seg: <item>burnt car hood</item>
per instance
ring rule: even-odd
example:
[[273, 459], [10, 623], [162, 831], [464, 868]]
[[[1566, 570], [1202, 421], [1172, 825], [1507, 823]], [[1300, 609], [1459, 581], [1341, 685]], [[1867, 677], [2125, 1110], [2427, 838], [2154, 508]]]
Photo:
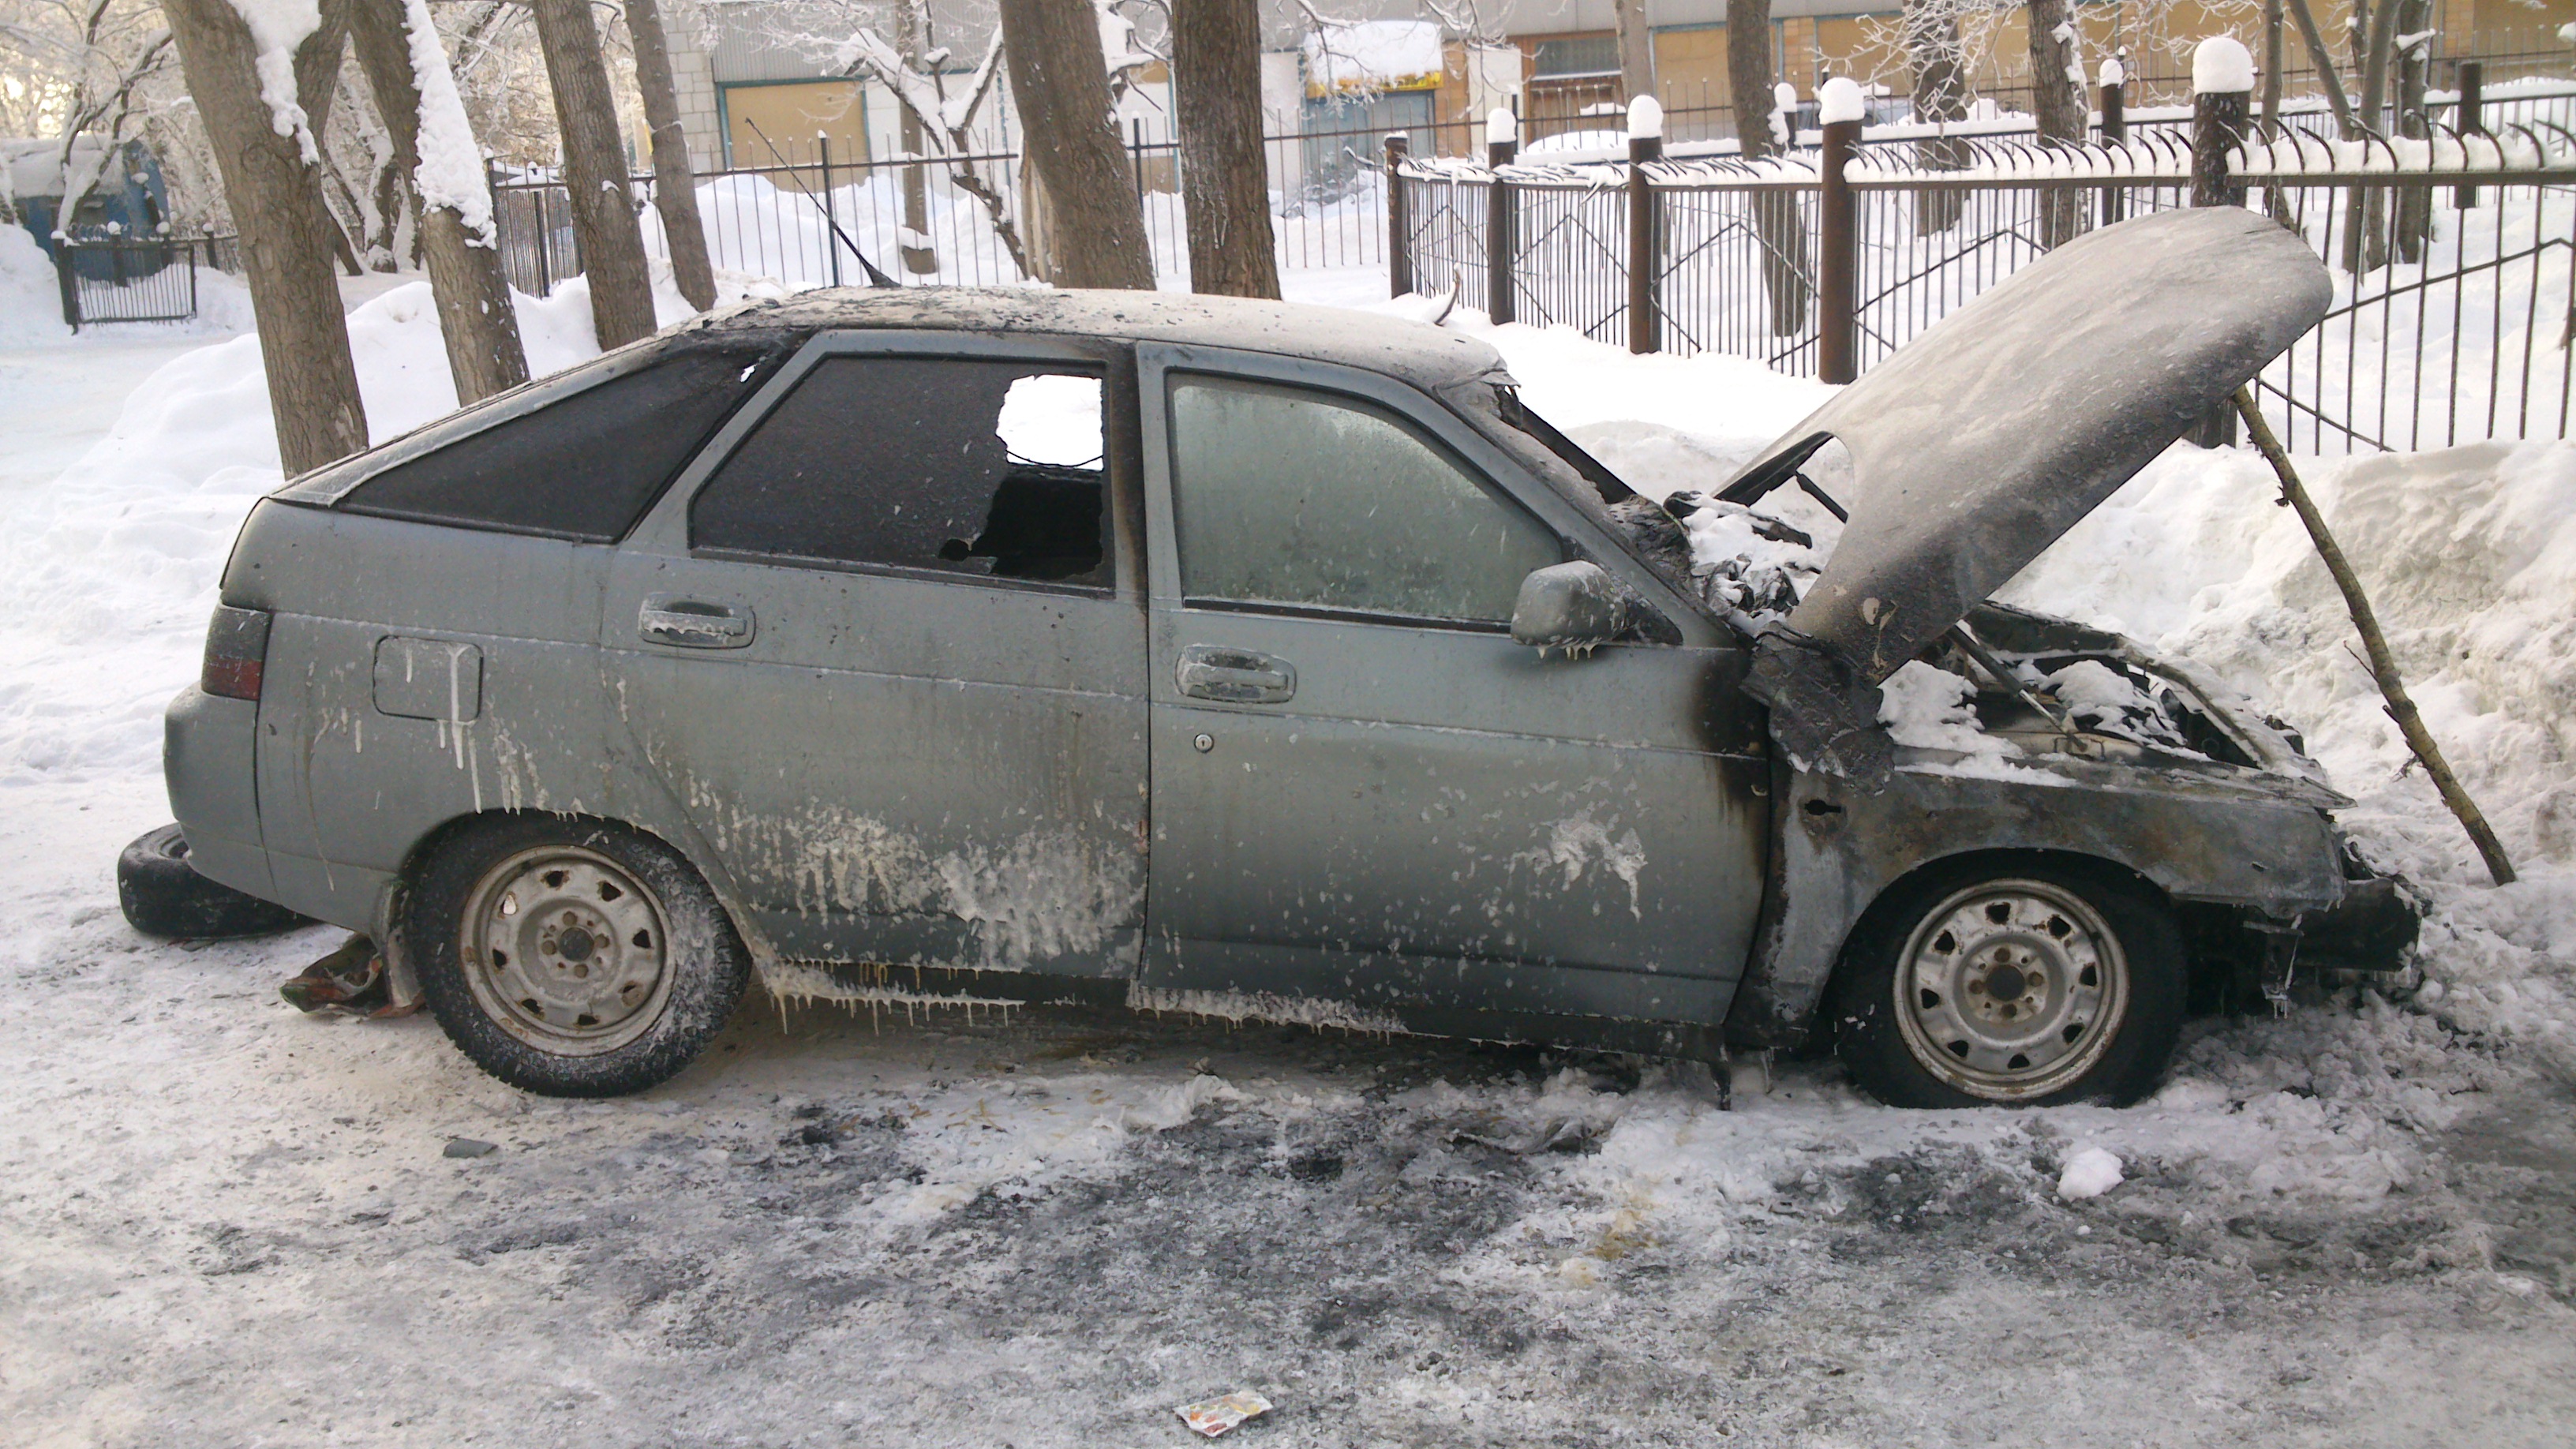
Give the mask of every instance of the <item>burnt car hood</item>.
[[1786, 622], [1789, 629], [1836, 655], [1864, 690], [1913, 659], [2322, 318], [2332, 299], [2330, 276], [2302, 239], [2258, 213], [2234, 207], [2168, 211], [2092, 232], [2021, 270], [1893, 355], [1770, 446], [1719, 493], [1747, 504], [1786, 482], [1826, 439], [1840, 439], [1854, 466], [1846, 526], [1826, 568]]

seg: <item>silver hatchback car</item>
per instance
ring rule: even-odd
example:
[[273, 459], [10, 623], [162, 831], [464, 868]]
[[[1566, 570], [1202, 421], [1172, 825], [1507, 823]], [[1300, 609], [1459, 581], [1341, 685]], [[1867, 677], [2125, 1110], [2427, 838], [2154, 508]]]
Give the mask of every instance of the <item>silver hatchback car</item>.
[[[1859, 1080], [1890, 1101], [1927, 1105], [2132, 1098], [2154, 1085], [2193, 994], [2284, 983], [2301, 940], [2327, 951], [2339, 918], [2390, 900], [2333, 828], [2335, 797], [2283, 728], [2119, 638], [1985, 604], [1983, 597], [2314, 321], [2325, 285], [2303, 246], [2235, 211], [2114, 227], [2033, 266], [1853, 388], [1699, 505], [1749, 516], [1831, 436], [1857, 464], [1840, 547], [1801, 600], [1692, 563], [1674, 513], [1642, 500], [1526, 408], [1490, 347], [1432, 326], [1279, 304], [1144, 295], [924, 290], [813, 293], [688, 324], [299, 479], [253, 510], [227, 568], [202, 677], [168, 711], [167, 780], [198, 873], [375, 938], [402, 998], [424, 996], [454, 1043], [498, 1077], [539, 1093], [623, 1094], [678, 1072], [722, 1026], [755, 970], [781, 995], [880, 1003], [1111, 1000], [1143, 1008], [1714, 1058], [1726, 1045], [1794, 1045], [1825, 1024]], [[1911, 659], [1955, 670], [2027, 767], [1985, 772], [1888, 737], [1875, 686]], [[2086, 660], [2132, 685], [2139, 707], [2076, 718], [2044, 681]], [[2139, 379], [2107, 397], [2095, 373], [2031, 381], [2030, 348], [2064, 359], [2113, 345]]]

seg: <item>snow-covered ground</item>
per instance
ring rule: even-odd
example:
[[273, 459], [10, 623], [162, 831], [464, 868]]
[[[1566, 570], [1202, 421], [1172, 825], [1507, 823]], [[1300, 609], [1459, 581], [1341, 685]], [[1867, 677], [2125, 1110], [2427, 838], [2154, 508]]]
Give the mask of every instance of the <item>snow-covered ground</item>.
[[[1653, 1067], [1516, 1050], [1064, 1010], [884, 1020], [752, 998], [704, 1063], [639, 1099], [581, 1105], [523, 1097], [467, 1066], [425, 1017], [371, 1024], [297, 1016], [274, 991], [337, 933], [185, 949], [135, 937], [112, 899], [115, 849], [168, 815], [157, 775], [158, 707], [190, 676], [214, 584], [240, 513], [277, 478], [255, 343], [106, 329], [78, 339], [11, 332], [0, 350], [0, 568], [19, 607], [0, 682], [0, 1344], [0, 1440], [50, 1444], [1154, 1444], [1186, 1439], [1172, 1406], [1249, 1388], [1279, 1405], [1237, 1433], [1276, 1444], [2564, 1444], [2576, 1419], [2576, 766], [2576, 447], [2555, 443], [2315, 465], [2311, 481], [2371, 579], [2432, 721], [2530, 876], [2495, 892], [2392, 742], [2326, 585], [2251, 456], [2176, 449], [2014, 585], [2015, 599], [2118, 624], [2278, 702], [2337, 776], [2368, 850], [2434, 889], [2425, 992], [2405, 1004], [2308, 991], [2287, 1019], [2197, 1023], [2171, 1085], [2141, 1108], [1903, 1114], [1867, 1104], [1824, 1062], [1739, 1063], [1733, 1113]], [[1724, 358], [1655, 359], [1463, 317], [1504, 349], [1533, 402], [1649, 491], [1704, 485], [1822, 399], [1821, 387]], [[391, 290], [351, 316], [373, 431], [400, 432], [450, 403], [425, 287]], [[578, 286], [522, 312], [541, 368], [589, 350]], [[1380, 295], [1376, 273], [1298, 274], [1300, 294], [1357, 306]]]

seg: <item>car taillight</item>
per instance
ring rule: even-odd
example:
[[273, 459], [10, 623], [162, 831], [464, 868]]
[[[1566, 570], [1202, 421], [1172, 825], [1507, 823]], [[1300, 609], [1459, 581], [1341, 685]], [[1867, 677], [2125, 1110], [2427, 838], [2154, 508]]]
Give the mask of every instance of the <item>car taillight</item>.
[[256, 701], [260, 698], [265, 657], [272, 616], [267, 611], [219, 606], [210, 621], [201, 674], [201, 689], [208, 695]]

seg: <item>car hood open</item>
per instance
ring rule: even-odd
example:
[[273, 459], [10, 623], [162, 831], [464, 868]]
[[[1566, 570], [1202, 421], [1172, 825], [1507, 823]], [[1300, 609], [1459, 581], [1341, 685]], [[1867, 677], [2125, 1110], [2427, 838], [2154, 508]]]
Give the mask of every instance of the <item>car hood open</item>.
[[1961, 619], [2322, 318], [2332, 299], [2330, 276], [2302, 239], [2257, 212], [2227, 207], [2162, 212], [2089, 233], [2019, 271], [1894, 354], [1770, 446], [1720, 491], [1728, 500], [1750, 504], [1787, 481], [1828, 438], [1842, 441], [1857, 480], [1839, 500], [1850, 516], [1828, 565], [1787, 621], [1788, 628], [1837, 655], [1863, 689], [1883, 680]]

